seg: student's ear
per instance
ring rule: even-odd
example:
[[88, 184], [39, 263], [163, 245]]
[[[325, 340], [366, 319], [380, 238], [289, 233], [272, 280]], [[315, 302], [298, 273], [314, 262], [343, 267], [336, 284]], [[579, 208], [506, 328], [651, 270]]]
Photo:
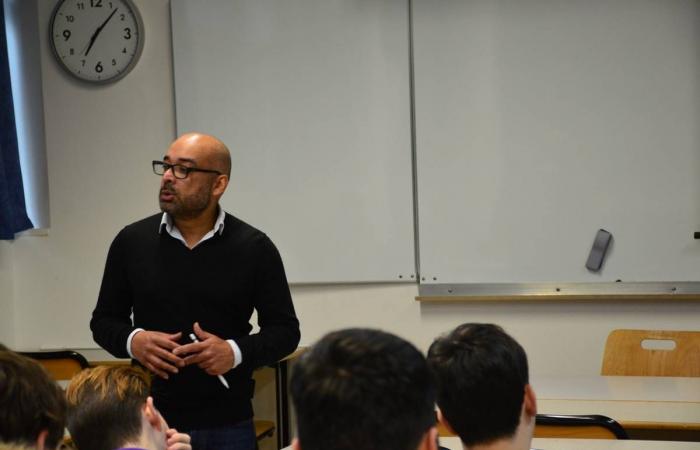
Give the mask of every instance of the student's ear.
[[524, 410], [528, 416], [532, 416], [534, 417], [537, 413], [536, 397], [533, 389], [529, 383], [525, 387], [523, 406]]
[[46, 439], [48, 435], [48, 429], [42, 429], [37, 437], [37, 441], [36, 446], [37, 450], [47, 450], [45, 446]]
[[292, 450], [301, 450], [301, 446], [298, 437], [294, 437], [296, 438], [293, 438], [291, 445]]
[[161, 430], [163, 426], [163, 422], [160, 414], [155, 407], [153, 403], [153, 399], [150, 395], [146, 401], [143, 407], [143, 413], [146, 420], [151, 426], [153, 428], [159, 431], [164, 431], [166, 430]]
[[457, 434], [444, 416], [439, 407], [437, 409], [437, 416], [439, 424], [440, 424], [452, 435], [456, 436]]

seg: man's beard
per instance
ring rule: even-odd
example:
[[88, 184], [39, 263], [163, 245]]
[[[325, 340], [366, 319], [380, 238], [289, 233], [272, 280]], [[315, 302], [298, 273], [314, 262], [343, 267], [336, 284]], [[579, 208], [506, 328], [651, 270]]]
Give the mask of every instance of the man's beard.
[[159, 191], [173, 194], [173, 200], [169, 202], [159, 201], [161, 211], [167, 213], [172, 217], [176, 219], [187, 219], [199, 216], [208, 206], [211, 200], [211, 192], [209, 186], [202, 186], [201, 189], [193, 193], [186, 198], [182, 198], [176, 190], [172, 188], [172, 185], [168, 183]]

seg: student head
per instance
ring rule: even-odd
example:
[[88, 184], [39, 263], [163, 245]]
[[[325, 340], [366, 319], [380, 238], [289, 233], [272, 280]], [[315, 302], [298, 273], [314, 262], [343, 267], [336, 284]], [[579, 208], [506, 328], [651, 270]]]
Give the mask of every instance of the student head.
[[66, 393], [68, 404], [67, 427], [78, 448], [94, 450], [111, 450], [129, 445], [137, 445], [154, 450], [166, 449], [166, 437], [167, 425], [153, 404], [153, 399], [149, 397], [150, 383], [149, 375], [139, 368], [128, 366], [99, 366], [95, 368], [83, 370], [71, 380]]
[[435, 449], [437, 437], [434, 403], [435, 393], [425, 359], [415, 347], [401, 338], [378, 330], [362, 329], [347, 329], [328, 334], [319, 341], [295, 364], [291, 379], [290, 391], [297, 415], [298, 437], [293, 443], [294, 450], [398, 450]]
[[55, 449], [61, 441], [64, 433], [66, 407], [63, 393], [40, 364], [33, 360], [5, 349], [0, 351], [0, 445], [12, 444], [29, 448], [44, 449]]
[[435, 377], [438, 389], [437, 400], [442, 422], [459, 436], [466, 447], [477, 445], [487, 445], [504, 439], [513, 441], [528, 449], [535, 421], [536, 407], [534, 394], [529, 384], [527, 357], [522, 347], [498, 326], [490, 324], [467, 323], [459, 326], [447, 335], [437, 338], [428, 350], [428, 364]]

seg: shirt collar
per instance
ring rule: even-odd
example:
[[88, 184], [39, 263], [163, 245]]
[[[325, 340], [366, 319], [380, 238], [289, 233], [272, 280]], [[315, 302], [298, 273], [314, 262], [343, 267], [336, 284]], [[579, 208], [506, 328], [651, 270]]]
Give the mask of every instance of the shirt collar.
[[[174, 223], [171, 216], [165, 211], [162, 216], [159, 228], [158, 232], [160, 235], [165, 227], [167, 233], [172, 234]], [[218, 215], [213, 228], [211, 231], [220, 235], [223, 233], [224, 228], [225, 212], [220, 206], [218, 209], [219, 210]]]

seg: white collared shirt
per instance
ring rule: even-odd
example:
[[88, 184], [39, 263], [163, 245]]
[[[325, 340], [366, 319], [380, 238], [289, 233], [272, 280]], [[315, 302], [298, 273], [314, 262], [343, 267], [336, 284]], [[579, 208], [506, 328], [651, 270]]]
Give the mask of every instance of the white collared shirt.
[[[189, 248], [188, 244], [174, 223], [171, 216], [166, 212], [164, 212], [159, 226], [158, 233], [161, 234], [164, 228], [170, 236], [180, 241]], [[213, 228], [207, 233], [194, 245], [189, 249], [193, 249], [205, 241], [213, 237], [217, 234], [222, 235], [224, 228], [225, 211], [219, 207], [219, 212]], [[242, 361], [242, 353], [239, 347], [233, 339], [226, 340], [231, 347], [234, 355], [234, 363], [232, 368], [237, 367]], [[145, 331], [141, 328], [137, 328], [130, 333], [127, 339], [127, 351], [130, 357], [134, 358], [131, 349], [131, 343], [134, 336], [140, 331]]]
[[[170, 235], [180, 241], [189, 248], [188, 244], [173, 221], [171, 216], [166, 212], [164, 212], [159, 227], [159, 235], [165, 229]], [[211, 238], [218, 233], [220, 236], [223, 232], [224, 228], [225, 211], [221, 208], [219, 208], [219, 212], [213, 228], [202, 237], [196, 244], [190, 248], [193, 249], [203, 242]]]

